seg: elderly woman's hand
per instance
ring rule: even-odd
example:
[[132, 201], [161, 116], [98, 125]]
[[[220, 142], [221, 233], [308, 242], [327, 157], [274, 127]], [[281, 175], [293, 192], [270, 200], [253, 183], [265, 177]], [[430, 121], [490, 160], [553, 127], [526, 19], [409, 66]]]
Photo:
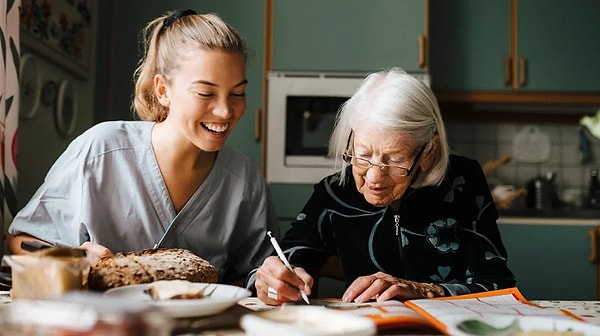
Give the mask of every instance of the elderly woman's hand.
[[256, 278], [255, 285], [258, 297], [261, 301], [270, 305], [279, 305], [286, 302], [294, 301], [298, 301], [302, 299], [300, 291], [302, 288], [309, 296], [311, 293], [311, 288], [313, 284], [313, 279], [302, 267], [294, 267], [295, 274], [289, 270], [278, 257], [272, 256], [266, 259], [256, 273]]
[[99, 244], [95, 243], [88, 242], [84, 242], [80, 247], [82, 249], [86, 251], [88, 259], [91, 263], [107, 258], [112, 256], [112, 252], [107, 248]]
[[355, 302], [362, 303], [370, 300], [385, 301], [392, 299], [404, 300], [444, 296], [443, 289], [439, 286], [434, 284], [415, 282], [394, 277], [383, 272], [379, 272], [372, 275], [359, 277], [350, 285], [343, 295], [342, 300], [346, 302]]

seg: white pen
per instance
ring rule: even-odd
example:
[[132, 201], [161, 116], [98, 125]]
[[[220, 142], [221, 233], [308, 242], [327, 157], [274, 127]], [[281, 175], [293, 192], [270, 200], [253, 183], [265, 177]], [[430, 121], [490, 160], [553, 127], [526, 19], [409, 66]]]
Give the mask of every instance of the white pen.
[[[295, 274], [294, 270], [285, 256], [275, 237], [272, 236], [271, 231], [268, 231], [267, 234], [270, 238], [270, 241], [274, 247], [279, 257], [285, 265], [291, 272]], [[310, 304], [308, 297], [305, 292], [305, 291], [301, 289], [300, 291], [303, 299], [307, 304]]]

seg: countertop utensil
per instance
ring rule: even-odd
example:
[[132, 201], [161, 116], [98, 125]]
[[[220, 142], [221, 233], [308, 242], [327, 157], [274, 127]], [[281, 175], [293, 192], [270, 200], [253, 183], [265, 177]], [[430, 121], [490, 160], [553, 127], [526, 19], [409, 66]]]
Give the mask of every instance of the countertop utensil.
[[540, 163], [545, 162], [550, 158], [551, 148], [551, 142], [550, 137], [536, 126], [523, 127], [520, 131], [518, 131], [513, 140], [513, 156], [516, 161], [526, 163]]
[[582, 155], [582, 159], [581, 163], [584, 164], [588, 163], [592, 161], [592, 157], [591, 144], [586, 134], [585, 128], [582, 126], [580, 126], [578, 131], [579, 147], [580, 151]]
[[489, 175], [491, 173], [495, 171], [501, 166], [508, 163], [512, 160], [512, 156], [508, 154], [493, 160], [491, 160], [483, 164], [482, 167], [483, 170], [485, 175]]

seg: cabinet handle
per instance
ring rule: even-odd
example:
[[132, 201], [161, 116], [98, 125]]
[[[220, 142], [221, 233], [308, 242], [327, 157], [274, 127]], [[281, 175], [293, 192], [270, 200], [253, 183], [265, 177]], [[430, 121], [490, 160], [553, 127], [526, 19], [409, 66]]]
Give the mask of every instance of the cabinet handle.
[[255, 125], [254, 130], [254, 135], [255, 141], [260, 142], [261, 140], [261, 129], [262, 111], [259, 107], [255, 110], [254, 121]]
[[504, 58], [504, 65], [505, 69], [504, 78], [504, 82], [505, 86], [510, 86], [512, 79], [512, 60], [510, 56], [508, 56]]
[[424, 68], [426, 64], [425, 57], [425, 47], [426, 49], [425, 42], [425, 36], [423, 35], [419, 35], [418, 40], [419, 48], [418, 65], [420, 68]]
[[598, 257], [598, 230], [600, 230], [597, 226], [592, 229], [588, 229], [588, 233], [590, 237], [590, 254], [588, 258], [589, 262], [593, 264], [597, 264], [599, 262]]
[[526, 83], [526, 61], [524, 57], [520, 57], [519, 60], [519, 79], [518, 86], [521, 87], [525, 85]]

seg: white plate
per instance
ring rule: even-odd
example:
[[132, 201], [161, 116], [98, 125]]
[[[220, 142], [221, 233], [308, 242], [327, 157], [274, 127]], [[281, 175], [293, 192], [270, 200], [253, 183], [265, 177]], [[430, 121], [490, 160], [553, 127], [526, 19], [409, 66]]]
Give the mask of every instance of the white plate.
[[369, 318], [339, 311], [329, 310], [321, 306], [281, 306], [280, 308], [243, 315], [240, 321], [240, 325], [245, 332], [247, 336], [278, 335], [295, 336], [316, 336], [320, 335], [343, 336], [371, 336], [376, 334], [377, 329], [374, 321]]
[[175, 318], [206, 316], [218, 313], [236, 304], [238, 301], [251, 295], [251, 292], [241, 287], [231, 285], [202, 283], [194, 283], [199, 289], [203, 289], [207, 293], [211, 293], [210, 296], [200, 299], [178, 300], [168, 300], [154, 301], [146, 291], [149, 285], [147, 284], [133, 285], [114, 288], [106, 291], [104, 295], [112, 297], [124, 298], [130, 300], [150, 302], [159, 307]]

